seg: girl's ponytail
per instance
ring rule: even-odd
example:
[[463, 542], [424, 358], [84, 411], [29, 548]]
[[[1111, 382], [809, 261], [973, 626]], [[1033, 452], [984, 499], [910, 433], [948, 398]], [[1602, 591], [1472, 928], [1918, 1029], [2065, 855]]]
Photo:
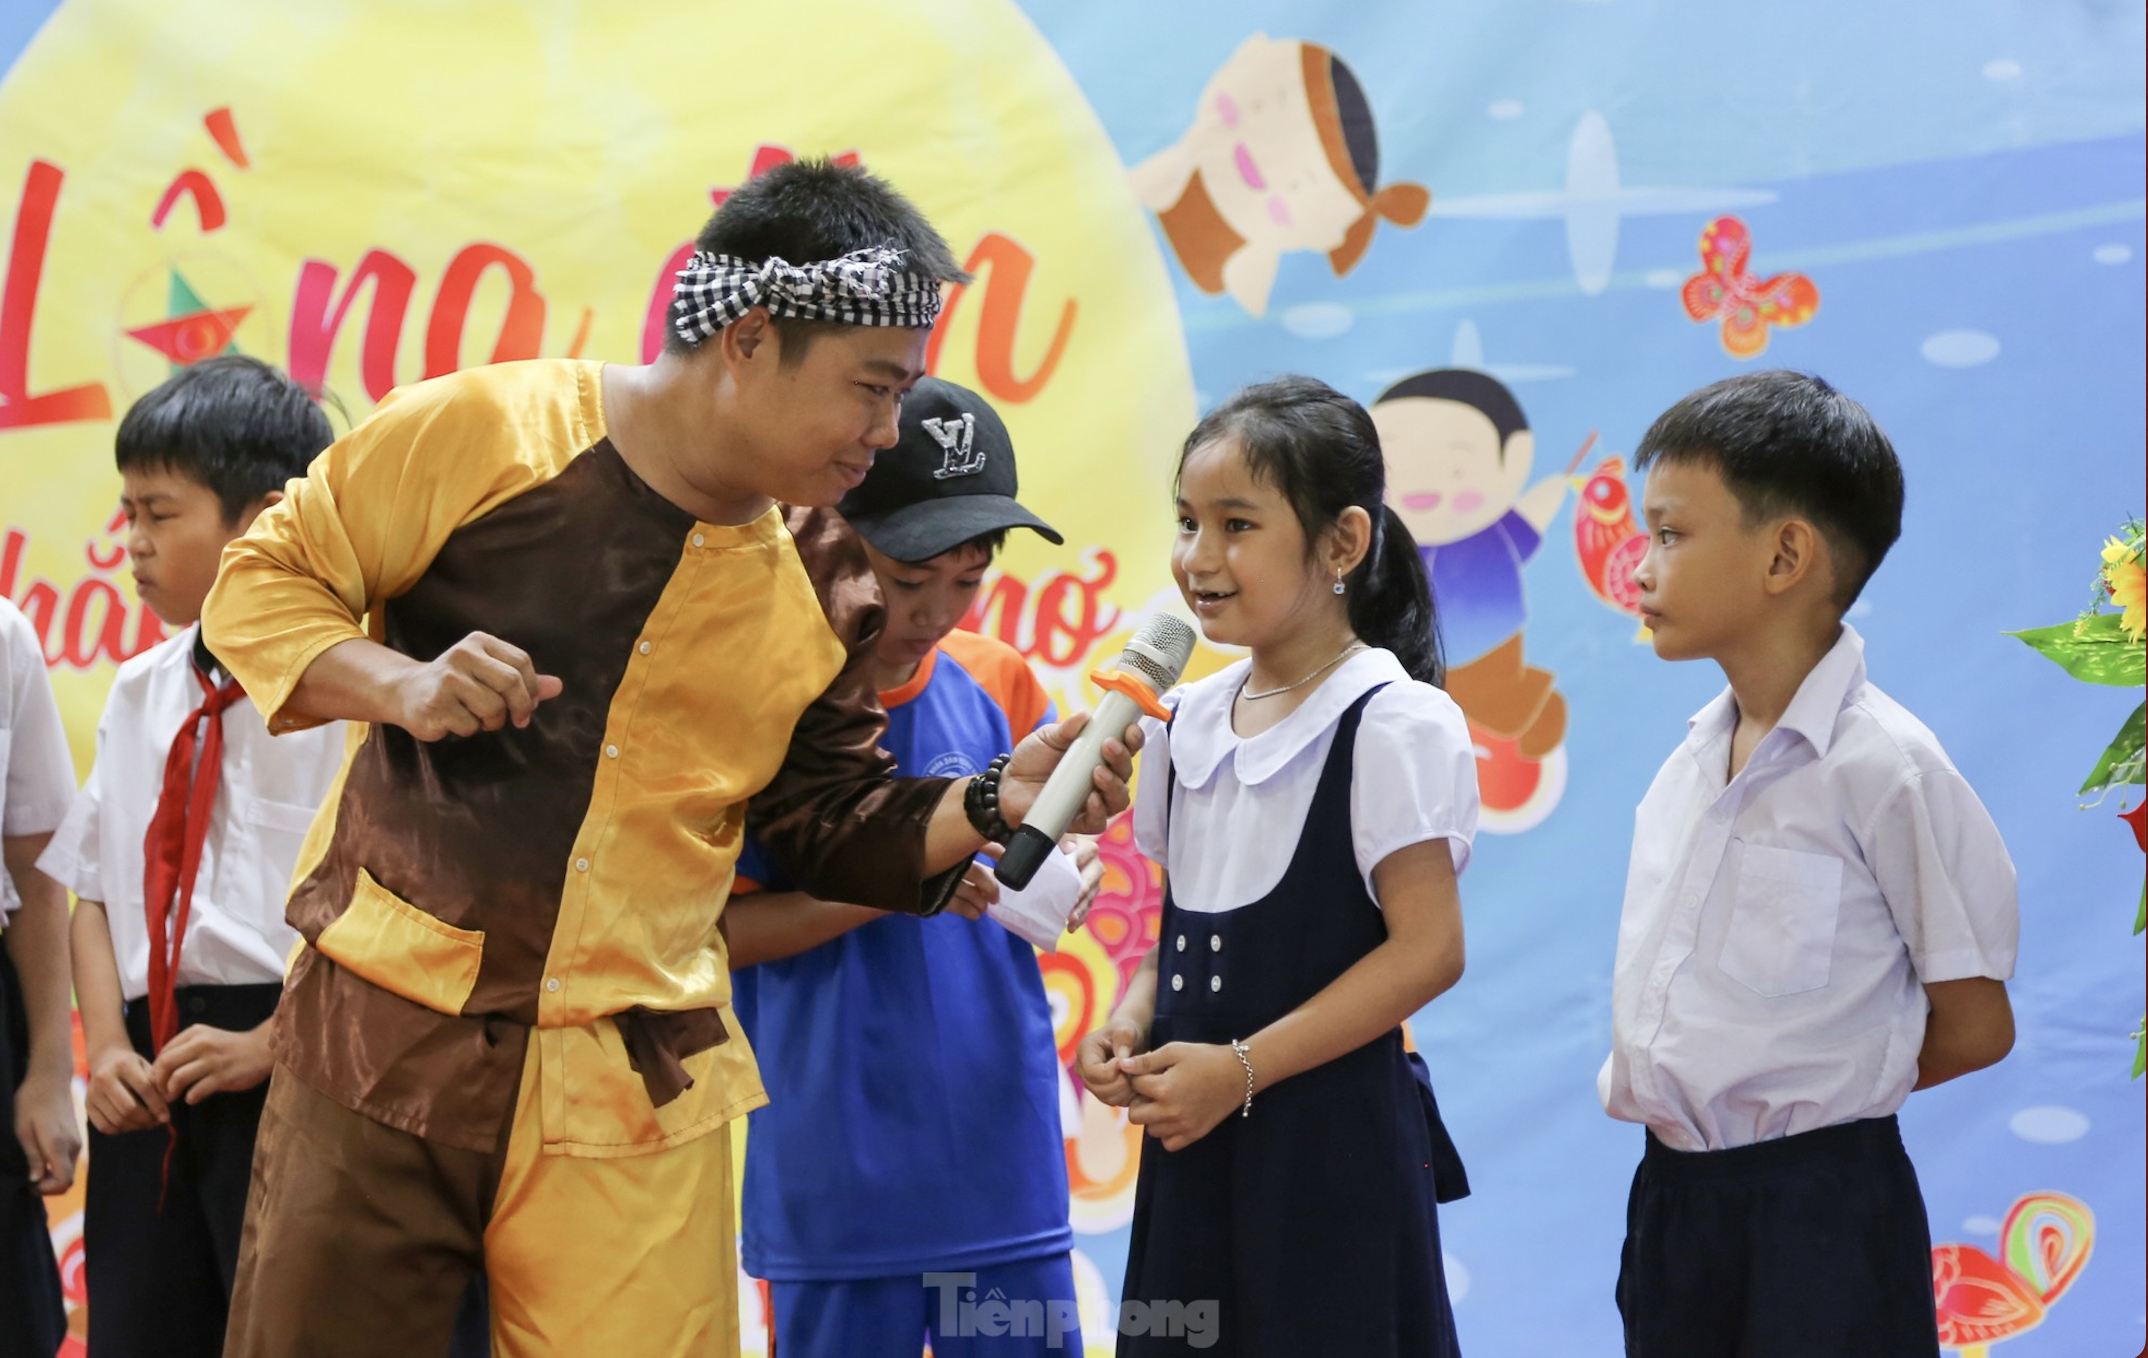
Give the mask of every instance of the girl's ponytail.
[[1444, 683], [1444, 665], [1430, 578], [1414, 538], [1394, 508], [1383, 504], [1375, 516], [1372, 546], [1349, 582], [1348, 617], [1358, 637], [1393, 653], [1413, 679], [1437, 686]]

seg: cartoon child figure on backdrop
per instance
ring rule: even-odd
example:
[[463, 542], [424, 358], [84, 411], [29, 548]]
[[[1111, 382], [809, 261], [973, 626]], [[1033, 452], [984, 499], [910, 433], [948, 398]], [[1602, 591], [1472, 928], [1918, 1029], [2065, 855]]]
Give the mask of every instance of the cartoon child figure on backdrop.
[[1537, 551], [1569, 488], [1566, 477], [1550, 476], [1529, 485], [1535, 442], [1522, 408], [1508, 389], [1492, 376], [1463, 368], [1418, 372], [1387, 389], [1370, 410], [1389, 466], [1389, 501], [1416, 537], [1433, 584], [1448, 664], [1447, 689], [1466, 715], [1477, 743], [1485, 828], [1515, 833], [1541, 822], [1563, 792], [1566, 703], [1549, 671], [1526, 664], [1522, 633], [1527, 615], [1522, 569]]
[[1207, 83], [1190, 127], [1179, 140], [1129, 172], [1138, 197], [1156, 213], [1169, 243], [1195, 285], [1208, 294], [1227, 292], [1251, 315], [1263, 315], [1283, 252], [1325, 252], [1337, 277], [1350, 271], [1364, 255], [1380, 218], [1410, 228], [1423, 219], [1432, 196], [1421, 184], [1397, 183], [1378, 188], [1378, 143], [1369, 103], [1352, 71], [1341, 59], [1318, 44], [1257, 33], [1247, 39]]

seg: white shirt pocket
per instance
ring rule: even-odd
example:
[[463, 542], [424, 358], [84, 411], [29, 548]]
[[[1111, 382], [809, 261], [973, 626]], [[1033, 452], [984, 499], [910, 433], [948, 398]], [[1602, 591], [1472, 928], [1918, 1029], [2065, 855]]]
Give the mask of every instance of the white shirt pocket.
[[245, 847], [257, 864], [261, 883], [275, 892], [276, 917], [281, 919], [282, 895], [291, 884], [292, 875], [306, 837], [317, 814], [316, 808], [257, 797], [249, 798], [243, 811], [248, 833]]
[[1777, 997], [1813, 990], [1828, 984], [1840, 903], [1843, 862], [1834, 856], [1747, 843], [1743, 847], [1732, 914], [1719, 962], [1720, 970], [1762, 996]]
[[303, 838], [309, 831], [318, 813], [318, 808], [255, 797], [249, 799], [246, 809], [246, 819], [252, 825], [262, 829], [287, 832]]

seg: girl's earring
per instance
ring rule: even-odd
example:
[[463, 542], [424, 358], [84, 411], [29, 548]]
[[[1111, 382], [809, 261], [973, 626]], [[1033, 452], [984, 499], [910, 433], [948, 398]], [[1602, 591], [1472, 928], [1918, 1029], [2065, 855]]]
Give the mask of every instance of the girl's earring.
[[1335, 581], [1333, 587], [1333, 593], [1338, 596], [1346, 593], [1346, 587], [1344, 582], [1342, 568], [1338, 565], [1335, 572]]

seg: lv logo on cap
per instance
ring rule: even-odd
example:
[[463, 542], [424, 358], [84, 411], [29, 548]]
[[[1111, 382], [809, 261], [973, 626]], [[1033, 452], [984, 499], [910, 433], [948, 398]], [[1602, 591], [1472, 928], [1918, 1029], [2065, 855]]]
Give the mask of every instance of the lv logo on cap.
[[927, 418], [921, 421], [921, 426], [943, 450], [943, 463], [933, 474], [936, 479], [944, 480], [952, 477], [973, 474], [983, 470], [986, 458], [984, 450], [975, 446], [975, 416], [966, 412], [958, 419]]

